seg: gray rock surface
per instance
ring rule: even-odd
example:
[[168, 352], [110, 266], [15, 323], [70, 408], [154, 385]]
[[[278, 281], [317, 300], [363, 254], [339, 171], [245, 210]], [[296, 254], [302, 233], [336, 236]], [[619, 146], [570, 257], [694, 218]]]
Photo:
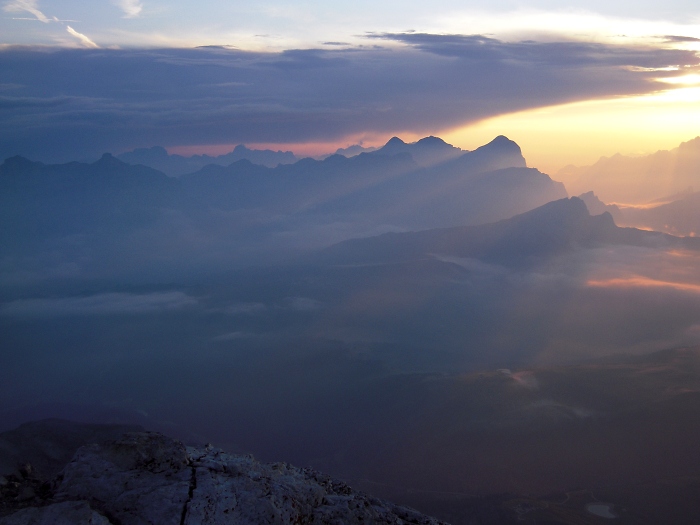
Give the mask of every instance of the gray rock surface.
[[233, 456], [216, 449], [188, 449], [195, 472], [195, 480], [192, 498], [188, 503], [184, 524], [188, 525], [229, 523], [242, 524], [290, 524], [294, 523], [323, 524], [357, 524], [361, 523], [394, 524], [437, 524], [441, 522], [408, 508], [392, 504], [353, 490], [346, 484], [310, 469], [302, 469], [283, 463], [261, 464], [249, 456]]
[[79, 449], [73, 459], [64, 469], [63, 478], [55, 497], [59, 500], [87, 500], [96, 509], [120, 523], [137, 525], [148, 524], [176, 525], [180, 523], [184, 506], [188, 500], [192, 473], [186, 449], [182, 444], [160, 434], [143, 432], [145, 433], [127, 433], [119, 440], [103, 445], [87, 445]]
[[131, 525], [280, 524], [413, 524], [436, 525], [441, 523], [414, 510], [387, 502], [353, 490], [346, 484], [310, 469], [297, 468], [284, 463], [262, 464], [249, 456], [233, 455], [211, 447], [186, 447], [181, 443], [157, 433], [147, 432], [129, 432], [116, 441], [103, 444], [92, 444], [81, 447], [53, 483], [52, 493], [35, 501], [35, 505], [0, 519], [0, 525], [87, 524], [109, 524]]

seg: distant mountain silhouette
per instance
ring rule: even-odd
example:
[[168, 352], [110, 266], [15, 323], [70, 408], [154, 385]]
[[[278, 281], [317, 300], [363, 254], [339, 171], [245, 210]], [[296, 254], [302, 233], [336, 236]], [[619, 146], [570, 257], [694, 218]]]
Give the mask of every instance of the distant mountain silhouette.
[[473, 170], [478, 169], [484, 171], [488, 171], [512, 167], [525, 168], [527, 165], [520, 148], [515, 142], [502, 135], [496, 138], [487, 144], [480, 147], [473, 151], [455, 158], [452, 162], [446, 163], [446, 167], [450, 167], [463, 169], [468, 168]]
[[645, 205], [633, 206], [621, 206], [605, 204], [592, 192], [588, 192], [579, 196], [586, 204], [591, 214], [596, 215], [609, 211], [618, 225], [657, 231], [682, 236], [700, 236], [700, 192], [687, 191], [658, 199]]
[[215, 205], [230, 209], [239, 208], [248, 209], [260, 207], [290, 213], [309, 211], [341, 197], [372, 186], [388, 178], [393, 178], [405, 173], [414, 171], [419, 168], [409, 155], [383, 156], [373, 156], [368, 153], [349, 158], [339, 155], [333, 155], [321, 161], [307, 158], [290, 165], [283, 165], [273, 168], [256, 165], [246, 160], [241, 160], [226, 167], [210, 165], [195, 173], [181, 177], [181, 181], [188, 194], [196, 198], [203, 204]]
[[[210, 164], [194, 173], [175, 178], [143, 165], [130, 165], [108, 154], [93, 164], [77, 163], [46, 165], [18, 157], [8, 159], [0, 167], [0, 216], [4, 226], [0, 239], [8, 249], [34, 250], [33, 243], [45, 240], [64, 244], [71, 237], [86, 250], [97, 241], [110, 264], [133, 243], [141, 243], [140, 255], [161, 262], [166, 250], [172, 259], [207, 256], [207, 250], [216, 250], [219, 259], [239, 257], [247, 263], [295, 250], [306, 251], [326, 246], [344, 239], [386, 231], [416, 230], [491, 222], [510, 217], [567, 196], [564, 186], [535, 169], [527, 168], [518, 145], [502, 136], [472, 152], [463, 152], [435, 138], [428, 138], [411, 145], [399, 144], [349, 158], [335, 154], [323, 160], [303, 159], [295, 163], [271, 168], [243, 159], [226, 166]], [[412, 157], [427, 159], [437, 151], [448, 160], [423, 168]], [[412, 150], [390, 154], [391, 148]]]
[[141, 165], [128, 165], [106, 152], [98, 161], [89, 164], [76, 162], [52, 165], [34, 162], [19, 156], [7, 159], [0, 167], [0, 197], [10, 207], [16, 199], [28, 202], [37, 198], [44, 198], [54, 200], [61, 198], [71, 199], [78, 203], [89, 197], [91, 204], [98, 205], [98, 200], [116, 202], [126, 205], [140, 204], [157, 206], [169, 199], [177, 185], [176, 181], [157, 170]]
[[334, 154], [342, 155], [346, 157], [352, 157], [360, 154], [361, 153], [367, 153], [378, 150], [374, 147], [365, 147], [361, 145], [352, 145], [346, 148], [338, 148]]
[[[466, 152], [431, 167], [412, 170], [395, 177], [387, 177], [370, 186], [327, 203], [322, 209], [375, 216], [377, 221], [399, 225], [408, 229], [420, 229], [490, 222], [532, 209], [547, 202], [568, 196], [563, 185], [534, 169], [526, 168], [526, 163], [517, 144], [504, 137], [499, 137], [488, 144], [470, 152]], [[372, 158], [386, 157], [386, 149], [382, 149], [367, 155]], [[388, 150], [401, 147], [398, 140]], [[437, 142], [428, 141], [430, 149]]]
[[610, 205], [606, 204], [597, 197], [593, 191], [590, 191], [578, 196], [586, 205], [588, 210], [591, 215], [600, 215], [608, 211], [617, 223], [621, 219], [622, 215], [620, 208], [616, 205]]
[[650, 207], [634, 208], [625, 208], [621, 210], [622, 220], [625, 224], [661, 231], [675, 235], [693, 236], [700, 237], [700, 192], [686, 192], [679, 195], [675, 195], [664, 199], [660, 199], [658, 203], [653, 203]]
[[328, 248], [319, 256], [321, 261], [332, 264], [378, 264], [429, 258], [436, 255], [478, 259], [508, 266], [527, 265], [581, 247], [589, 248], [608, 244], [656, 247], [683, 247], [700, 250], [700, 239], [682, 239], [661, 233], [618, 227], [608, 212], [592, 217], [581, 198], [572, 197], [551, 202], [531, 211], [494, 223], [471, 226], [426, 230], [418, 232], [388, 233], [376, 237], [348, 240]]
[[[270, 168], [243, 158], [226, 166], [210, 164], [177, 180], [144, 165], [131, 165], [108, 154], [93, 164], [71, 163], [60, 165], [45, 165], [17, 157], [9, 159], [0, 167], [0, 182], [6, 202], [5, 215], [17, 212], [23, 215], [34, 205], [45, 211], [35, 216], [46, 216], [46, 210], [58, 208], [65, 217], [58, 222], [71, 231], [88, 223], [108, 223], [110, 214], [125, 215], [125, 210], [167, 208], [261, 209], [269, 213], [311, 214], [392, 225], [399, 228], [416, 229], [489, 222], [511, 216], [566, 196], [563, 186], [534, 169], [528, 168], [517, 144], [502, 136], [474, 151], [464, 152], [435, 137], [428, 137], [412, 144], [393, 138], [380, 150], [351, 157], [333, 155], [321, 161], [308, 158], [294, 163]], [[154, 158], [173, 160], [161, 147], [136, 152]], [[414, 158], [422, 159], [423, 164], [443, 161], [423, 168]], [[31, 203], [23, 210], [17, 209], [16, 202]]]
[[247, 160], [255, 164], [272, 167], [282, 164], [291, 164], [299, 160], [291, 151], [254, 150], [249, 149], [244, 145], [238, 145], [229, 153], [214, 157], [207, 155], [194, 155], [190, 157], [186, 157], [174, 154], [170, 155], [163, 147], [157, 146], [149, 148], [141, 148], [118, 155], [119, 159], [130, 164], [140, 164], [157, 169], [171, 176], [180, 176], [188, 173], [192, 173], [210, 164], [225, 166], [240, 160]]
[[[463, 152], [434, 137], [429, 137], [409, 145], [398, 139], [392, 139], [382, 149], [350, 158], [334, 155], [322, 160], [304, 159], [294, 164], [267, 168], [242, 160], [227, 167], [211, 165], [181, 179], [188, 193], [204, 202], [231, 209], [240, 207], [247, 209], [261, 207], [289, 213], [312, 212], [317, 214], [359, 218], [381, 224], [390, 224], [400, 228], [417, 229], [493, 221], [514, 215], [567, 195], [563, 185], [534, 169], [527, 168], [518, 145], [502, 136], [472, 152]], [[448, 159], [429, 167], [421, 167], [414, 156], [424, 159]]]
[[150, 222], [157, 207], [176, 205], [178, 190], [177, 181], [154, 169], [144, 166], [133, 166], [125, 163], [108, 154], [104, 154], [98, 161], [88, 164], [73, 162], [65, 164], [51, 165], [31, 161], [19, 156], [7, 159], [0, 167], [0, 214], [3, 224], [14, 226], [5, 228], [1, 237], [8, 241], [19, 242], [22, 236], [32, 239], [37, 237], [81, 233], [100, 227], [106, 227], [116, 232], [128, 226], [133, 227]]
[[558, 172], [556, 178], [563, 181], [573, 194], [594, 191], [603, 201], [627, 204], [642, 204], [669, 195], [683, 191], [689, 187], [700, 188], [700, 137], [697, 137], [670, 151], [659, 151], [650, 155], [638, 157], [629, 157], [618, 154], [611, 157], [604, 157], [591, 166], [580, 167], [568, 166]]
[[406, 143], [397, 137], [391, 138], [383, 147], [378, 149], [373, 153], [384, 155], [394, 155], [402, 153], [406, 153], [410, 154], [416, 163], [422, 167], [427, 167], [436, 165], [457, 157], [466, 152], [447, 143], [438, 137], [431, 136], [421, 139], [414, 143]]

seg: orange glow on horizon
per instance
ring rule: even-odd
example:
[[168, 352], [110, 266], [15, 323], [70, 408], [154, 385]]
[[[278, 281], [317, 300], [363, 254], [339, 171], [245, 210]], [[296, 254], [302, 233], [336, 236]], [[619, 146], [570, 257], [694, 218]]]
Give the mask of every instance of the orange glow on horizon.
[[[340, 148], [344, 148], [358, 143], [350, 143], [346, 141], [340, 141], [336, 142], [280, 143], [244, 143], [247, 148], [256, 150], [291, 151], [298, 157], [313, 157], [331, 154]], [[166, 148], [169, 153], [189, 157], [195, 155], [205, 155], [215, 156], [224, 155], [233, 151], [238, 144], [215, 144], [211, 145], [192, 145], [178, 146]], [[386, 141], [376, 143], [369, 143], [363, 140], [362, 144], [366, 147], [375, 147], [383, 145]]]
[[687, 283], [657, 280], [642, 276], [635, 276], [626, 278], [615, 278], [603, 280], [590, 280], [586, 282], [587, 287], [608, 288], [614, 287], [619, 288], [670, 288], [682, 291], [686, 291], [696, 293], [700, 293], [700, 285]]
[[700, 135], [700, 87], [684, 87], [660, 90], [648, 95], [620, 97], [577, 102], [528, 110], [494, 117], [470, 125], [445, 132], [441, 135], [446, 141], [469, 150], [486, 143], [499, 134], [505, 135], [519, 144], [530, 167], [534, 167], [550, 175], [556, 175], [559, 170], [567, 165], [590, 166], [604, 156], [612, 156], [618, 153], [629, 156], [648, 155], [660, 150], [669, 150]]
[[[313, 157], [335, 152], [338, 148], [347, 147], [346, 142], [338, 143], [316, 143], [312, 142], [306, 143], [249, 143], [245, 142], [245, 147], [256, 150], [290, 151], [299, 157], [309, 156]], [[172, 147], [167, 149], [170, 154], [176, 154], [188, 157], [195, 155], [205, 155], [216, 156], [228, 154], [233, 151], [238, 144], [231, 144], [193, 145], [178, 146]]]
[[[530, 167], [534, 167], [558, 179], [557, 174], [560, 169], [568, 165], [584, 166], [593, 164], [602, 157], [609, 157], [618, 153], [629, 156], [648, 155], [660, 150], [670, 150], [700, 134], [700, 88], [679, 83], [679, 87], [661, 90], [652, 94], [583, 101], [522, 111], [498, 116], [454, 129], [385, 133], [358, 133], [327, 141], [291, 142], [245, 142], [246, 147], [253, 149], [270, 149], [276, 151], [291, 151], [299, 157], [329, 155], [338, 149], [358, 144], [368, 147], [381, 147], [394, 135], [407, 142], [414, 142], [427, 135], [439, 136], [449, 143], [466, 150], [473, 150], [489, 142], [499, 135], [504, 135], [519, 144]], [[172, 146], [167, 148], [169, 152], [185, 156], [198, 154], [219, 155], [231, 152], [237, 143]]]
[[[615, 205], [622, 209], [630, 208], [633, 209], [653, 209], [673, 202], [673, 200], [662, 200], [649, 203], [637, 204], [616, 202], [612, 201], [606, 204]], [[638, 229], [643, 229], [642, 227]]]

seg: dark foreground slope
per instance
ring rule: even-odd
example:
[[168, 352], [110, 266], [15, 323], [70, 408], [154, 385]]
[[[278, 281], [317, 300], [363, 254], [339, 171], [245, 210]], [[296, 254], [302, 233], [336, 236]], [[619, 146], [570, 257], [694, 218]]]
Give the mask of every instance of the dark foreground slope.
[[[311, 469], [301, 469], [283, 463], [261, 464], [249, 456], [234, 456], [212, 447], [186, 447], [181, 443], [156, 433], [129, 432], [107, 441], [103, 437], [115, 433], [115, 428], [89, 428], [85, 425], [62, 423], [54, 435], [46, 435], [44, 423], [24, 425], [25, 432], [35, 426], [44, 431], [44, 438], [53, 441], [54, 449], [60, 456], [70, 445], [61, 447], [62, 442], [71, 442], [80, 433], [89, 442], [78, 449], [70, 460], [63, 462], [60, 474], [45, 481], [26, 463], [18, 471], [0, 479], [0, 525], [21, 525], [69, 523], [74, 525], [143, 524], [173, 525], [278, 524], [351, 524], [438, 525], [442, 522], [409, 509], [352, 490], [348, 485]], [[93, 437], [102, 437], [101, 442], [91, 443]]]
[[[299, 410], [297, 403], [283, 403], [284, 410], [293, 412], [287, 421], [261, 410], [252, 421], [235, 410], [213, 409], [230, 420], [229, 436], [267, 459], [294, 456], [296, 464], [312, 464], [315, 469], [299, 469], [282, 463], [263, 465], [246, 456], [226, 454], [215, 448], [186, 448], [159, 435], [138, 433], [122, 438], [101, 436], [101, 444], [81, 448], [51, 486], [42, 485], [48, 478], [30, 473], [26, 467], [4, 476], [8, 483], [1, 488], [6, 511], [67, 501], [85, 501], [114, 523], [165, 523], [168, 515], [178, 524], [184, 508], [188, 523], [228, 523], [225, 517], [233, 516], [241, 523], [266, 523], [265, 517], [276, 512], [280, 524], [289, 516], [321, 523], [330, 516], [346, 524], [361, 516], [373, 523], [434, 523], [403, 508], [367, 496], [347, 486], [369, 492], [455, 524], [502, 524], [526, 521], [572, 525], [605, 523], [590, 510], [592, 505], [602, 505], [622, 524], [693, 524], [700, 509], [700, 457], [697, 450], [700, 428], [695, 414], [700, 407], [700, 351], [696, 348], [660, 352], [647, 356], [603, 359], [568, 367], [545, 366], [454, 375], [426, 374], [398, 374], [368, 378], [330, 400], [323, 425], [310, 423], [308, 411]], [[61, 451], [63, 438], [51, 439], [44, 430], [42, 447]], [[53, 507], [40, 512], [89, 512], [85, 502], [78, 507]], [[319, 474], [317, 470], [332, 471], [346, 483]], [[155, 507], [161, 520], [146, 520]], [[339, 415], [330, 407], [353, 406]], [[293, 427], [292, 419], [303, 422], [303, 429]], [[130, 492], [121, 494], [123, 483], [129, 483]], [[35, 424], [25, 426], [24, 434], [31, 433]], [[258, 426], [257, 439], [249, 427]]]

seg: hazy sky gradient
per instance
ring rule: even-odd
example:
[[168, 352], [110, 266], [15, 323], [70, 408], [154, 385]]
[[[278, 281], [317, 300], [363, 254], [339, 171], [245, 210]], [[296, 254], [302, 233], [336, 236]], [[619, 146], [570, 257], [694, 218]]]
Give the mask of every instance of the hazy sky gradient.
[[[632, 2], [578, 1], [565, 3], [553, 1], [500, 1], [486, 2], [443, 0], [436, 5], [415, 1], [390, 1], [378, 3], [360, 0], [351, 4], [334, 1], [263, 1], [254, 3], [233, 3], [210, 0], [194, 3], [190, 1], [136, 0], [100, 0], [88, 3], [68, 0], [57, 3], [44, 0], [5, 0], [5, 16], [0, 27], [5, 43], [48, 44], [65, 43], [69, 40], [54, 19], [69, 20], [74, 28], [104, 46], [162, 45], [185, 46], [211, 44], [227, 44], [250, 48], [310, 47], [328, 41], [358, 42], [358, 36], [368, 31], [396, 31], [463, 32], [524, 33], [543, 30], [551, 33], [580, 31], [569, 36], [580, 38], [607, 31], [614, 24], [618, 29], [608, 32], [608, 37], [635, 34], [634, 27], [676, 25], [682, 34], [698, 32], [692, 25], [700, 23], [700, 8], [697, 3], [684, 0], [659, 3], [650, 1]], [[47, 22], [42, 26], [14, 19], [23, 17]], [[548, 26], [554, 18], [568, 22]]]
[[[700, 46], [700, 7], [691, 2], [555, 2], [551, 1], [441, 2], [438, 7], [419, 2], [261, 2], [249, 5], [210, 1], [104, 0], [88, 3], [74, 1], [4, 0], [0, 20], [0, 121], [3, 127], [1, 158], [18, 153], [46, 161], [94, 157], [103, 151], [120, 152], [134, 147], [158, 145], [190, 151], [223, 151], [241, 142], [319, 153], [359, 141], [376, 146], [396, 134], [410, 140], [428, 134], [447, 136], [457, 145], [471, 150], [501, 132], [522, 144], [530, 163], [551, 171], [568, 163], [585, 163], [616, 152], [636, 154], [674, 146], [699, 134], [693, 123], [700, 120], [699, 77], [690, 77], [685, 84], [663, 83], [664, 77], [685, 77], [697, 71]], [[225, 50], [190, 50], [207, 45], [231, 46]], [[56, 47], [89, 50], [57, 52]], [[97, 54], [88, 52], [97, 48], [110, 49]]]

